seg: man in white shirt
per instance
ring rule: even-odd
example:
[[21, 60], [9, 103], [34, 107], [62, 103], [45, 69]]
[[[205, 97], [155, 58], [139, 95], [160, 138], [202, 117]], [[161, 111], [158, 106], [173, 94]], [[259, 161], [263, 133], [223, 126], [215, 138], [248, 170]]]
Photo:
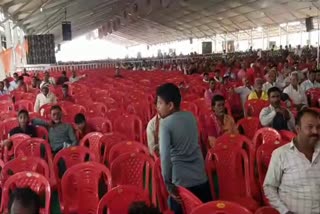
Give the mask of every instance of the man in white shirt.
[[157, 115], [152, 118], [148, 123], [146, 131], [147, 135], [147, 139], [149, 151], [152, 156], [154, 153], [159, 154], [159, 125], [161, 118]]
[[268, 91], [269, 89], [273, 87], [277, 87], [281, 89], [285, 86], [285, 83], [278, 81], [277, 80], [277, 71], [275, 69], [271, 69], [273, 70], [270, 70], [266, 76], [267, 80], [268, 81], [264, 83], [263, 86], [262, 90], [264, 91]]
[[304, 109], [298, 113], [296, 126], [297, 136], [289, 143], [277, 149], [273, 152], [263, 186], [264, 192], [272, 207], [278, 210], [282, 214], [316, 214], [320, 213], [320, 142], [319, 144], [320, 122], [319, 113], [310, 109]]
[[37, 95], [34, 107], [34, 112], [39, 112], [39, 111], [41, 107], [42, 106], [46, 104], [55, 104], [57, 103], [57, 99], [55, 95], [49, 91], [49, 85], [45, 83], [42, 83], [40, 86], [41, 91], [42, 92]]
[[19, 87], [18, 83], [19, 77], [17, 73], [14, 73], [13, 76], [14, 80], [9, 83], [9, 87], [6, 88], [6, 90], [11, 92], [12, 91], [18, 88]]
[[250, 93], [254, 90], [253, 86], [251, 86], [249, 81], [245, 76], [242, 80], [243, 82], [243, 86], [238, 87], [234, 89], [235, 93], [239, 94], [240, 96], [241, 101], [243, 109], [244, 109], [245, 104]]
[[268, 97], [270, 104], [270, 106], [263, 108], [260, 113], [259, 117], [261, 125], [265, 127], [271, 127], [277, 130], [287, 130], [294, 131], [295, 127], [295, 120], [293, 115], [288, 109], [281, 107], [281, 91], [278, 87], [273, 87], [268, 90]]
[[316, 73], [318, 73], [314, 70], [308, 72], [308, 79], [301, 83], [301, 85], [300, 85], [303, 91], [304, 89], [305, 93], [307, 91], [310, 89], [315, 88], [320, 88], [320, 83], [319, 83], [315, 81], [316, 79]]
[[305, 92], [299, 85], [298, 80], [299, 80], [298, 73], [296, 72], [292, 72], [290, 78], [290, 85], [285, 88], [283, 92], [285, 93], [289, 96], [293, 103], [299, 111], [302, 107], [307, 106], [308, 106], [307, 98]]
[[77, 76], [77, 74], [75, 70], [73, 70], [72, 73], [72, 77], [69, 78], [69, 82], [73, 83], [76, 82], [85, 77], [85, 75], [79, 76]]
[[45, 83], [51, 85], [55, 85], [56, 83], [55, 79], [52, 77], [50, 77], [50, 75], [48, 71], [47, 70], [44, 74], [44, 79], [41, 83], [41, 84]]

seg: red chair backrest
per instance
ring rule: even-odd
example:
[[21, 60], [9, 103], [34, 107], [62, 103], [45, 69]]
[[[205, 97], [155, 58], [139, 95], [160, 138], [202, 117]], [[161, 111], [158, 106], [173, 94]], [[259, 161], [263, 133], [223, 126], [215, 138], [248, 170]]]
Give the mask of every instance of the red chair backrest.
[[276, 141], [281, 141], [281, 136], [276, 130], [272, 128], [265, 127], [260, 129], [256, 132], [256, 133], [253, 139], [254, 148], [256, 149], [262, 144], [269, 143], [273, 144]]
[[6, 163], [2, 169], [1, 174], [1, 184], [4, 184], [7, 179], [14, 174], [25, 171], [36, 172], [40, 174], [41, 174], [48, 179], [49, 179], [50, 174], [48, 164], [43, 160], [37, 157], [18, 157]]
[[89, 133], [82, 138], [80, 142], [80, 146], [84, 146], [90, 149], [95, 155], [98, 160], [101, 160], [102, 155], [101, 153], [101, 149], [102, 145], [100, 142], [100, 140], [103, 135], [102, 133], [98, 132], [91, 132], [93, 133]]
[[257, 150], [256, 156], [258, 173], [259, 182], [260, 186], [262, 186], [264, 181], [271, 158], [272, 154], [273, 151], [278, 148], [284, 145], [285, 145], [285, 143], [281, 143], [277, 141], [273, 142], [275, 143], [269, 143], [260, 145], [258, 149]]
[[28, 100], [18, 100], [20, 101], [16, 101], [14, 105], [15, 105], [15, 109], [16, 111], [20, 111], [20, 110], [24, 109], [31, 112], [31, 111], [35, 110], [33, 108], [34, 103], [32, 101]]
[[77, 164], [82, 163], [89, 161], [94, 161], [99, 162], [95, 155], [89, 148], [82, 146], [75, 146], [67, 148], [66, 148], [59, 151], [55, 156], [53, 162], [54, 170], [58, 183], [60, 183], [60, 181], [64, 172], [61, 172], [60, 165], [61, 161], [63, 161], [66, 168], [63, 170], [65, 171], [71, 167]]
[[292, 141], [293, 138], [296, 137], [296, 134], [290, 131], [285, 130], [281, 130], [277, 132], [280, 134], [280, 135], [283, 141], [289, 142]]
[[0, 101], [0, 113], [4, 113], [8, 112], [13, 111], [15, 110], [12, 101], [4, 100], [6, 101]]
[[37, 137], [45, 140], [48, 142], [49, 140], [49, 135], [48, 131], [45, 127], [39, 126], [38, 127], [37, 125], [36, 130]]
[[138, 187], [142, 189], [149, 190], [149, 185], [151, 181], [150, 174], [152, 171], [154, 164], [154, 162], [151, 157], [145, 154], [141, 153], [126, 153], [121, 155], [112, 162], [110, 168], [111, 173], [112, 177], [112, 186], [123, 185], [133, 185]]
[[19, 172], [9, 177], [5, 183], [2, 187], [2, 202], [1, 200], [2, 213], [8, 213], [8, 206], [10, 195], [10, 194], [15, 188], [19, 188], [28, 187], [30, 188], [41, 196], [45, 195], [45, 206], [43, 210], [43, 214], [50, 214], [51, 189], [48, 180], [43, 176], [37, 173], [33, 172]]
[[221, 147], [213, 148], [208, 151], [206, 159], [206, 168], [211, 188], [212, 195], [215, 195], [214, 188], [213, 177], [215, 173], [218, 177], [219, 187], [219, 199], [224, 200], [231, 200], [235, 198], [244, 197], [251, 197], [250, 180], [249, 161], [246, 152], [242, 149], [238, 147], [234, 147], [233, 145], [224, 145]]
[[104, 196], [102, 198], [100, 202], [99, 202], [97, 214], [127, 214], [130, 206], [133, 202], [144, 202], [148, 205], [150, 205], [150, 202], [148, 194], [146, 192], [139, 188], [134, 186], [122, 186], [122, 185], [115, 188], [114, 188], [110, 191]]
[[121, 133], [112, 132], [114, 133], [109, 133], [105, 134], [101, 137], [100, 142], [103, 146], [104, 148], [102, 160], [102, 163], [107, 163], [109, 159], [109, 154], [112, 147], [118, 143], [119, 143], [126, 139], [126, 137], [125, 136], [120, 134]]
[[149, 153], [148, 148], [142, 144], [138, 142], [126, 141], [128, 142], [121, 142], [113, 146], [110, 151], [109, 155], [109, 159], [108, 163], [111, 164], [113, 160], [114, 160], [120, 155], [127, 153], [140, 152], [144, 153], [148, 155]]
[[197, 116], [199, 112], [198, 107], [195, 103], [185, 101], [181, 103], [181, 109], [183, 110], [192, 112], [195, 116]]
[[39, 110], [40, 115], [46, 119], [50, 119], [51, 117], [50, 113], [51, 107], [54, 105], [50, 104], [44, 104], [46, 105], [42, 105]]
[[141, 119], [138, 116], [134, 115], [120, 115], [114, 122], [114, 131], [119, 132], [132, 140], [140, 142], [143, 142], [143, 128]]
[[5, 120], [1, 123], [5, 126], [3, 127], [4, 129], [4, 136], [7, 137], [8, 137], [11, 130], [19, 126], [19, 124], [17, 118], [10, 118]]
[[103, 133], [108, 133], [112, 132], [112, 125], [111, 121], [103, 117], [93, 117], [88, 120], [88, 122], [94, 126], [95, 130], [95, 131]]
[[240, 205], [239, 204], [227, 201], [215, 201], [213, 202], [209, 202], [202, 205], [201, 205], [193, 210], [191, 214], [252, 214], [250, 211]]
[[101, 117], [105, 116], [106, 112], [107, 112], [107, 108], [105, 104], [98, 102], [93, 102], [95, 103], [89, 102], [91, 103], [86, 103], [83, 105], [85, 105], [87, 109], [87, 113], [88, 115], [103, 116]]
[[259, 115], [261, 111], [263, 108], [268, 106], [269, 104], [269, 102], [267, 101], [261, 100], [255, 99], [257, 100], [250, 100], [246, 101], [245, 106], [245, 111], [248, 116], [257, 117], [259, 117]]
[[4, 149], [4, 160], [5, 162], [11, 158], [14, 154], [14, 150], [17, 146], [18, 145], [22, 142], [27, 139], [28, 139], [32, 138], [28, 135], [24, 134], [16, 134], [12, 136], [11, 135], [10, 139], [12, 143], [12, 146], [10, 148], [6, 147]]
[[191, 192], [185, 188], [184, 188], [180, 186], [178, 187], [178, 191], [182, 201], [182, 205], [183, 213], [186, 214], [191, 214], [192, 211], [197, 207], [203, 204], [204, 203]]
[[257, 130], [261, 127], [259, 118], [255, 117], [247, 117], [238, 121], [237, 126], [238, 124], [238, 129], [241, 128], [242, 128], [243, 131], [245, 136], [246, 136], [250, 139], [254, 139], [253, 138]]
[[100, 200], [99, 193], [99, 189], [101, 178], [103, 179], [103, 183], [106, 188], [106, 192], [111, 191], [111, 175], [108, 169], [103, 165], [99, 163], [95, 162], [87, 162], [75, 165], [68, 169], [63, 176], [61, 182], [61, 188], [62, 192], [61, 197], [61, 202], [64, 207], [64, 213], [69, 213], [73, 212], [78, 213], [96, 213], [97, 207]]
[[151, 109], [148, 103], [143, 101], [138, 102], [140, 103], [131, 103], [127, 108], [127, 112], [131, 114], [134, 114], [139, 116], [143, 123], [143, 125], [146, 125], [150, 119], [152, 115], [151, 113]]
[[155, 161], [153, 172], [153, 177], [152, 175], [153, 182], [152, 180], [153, 188], [153, 203], [157, 205], [157, 201], [161, 212], [163, 212], [168, 209], [168, 204], [167, 202], [169, 194], [166, 188], [161, 172], [161, 166], [160, 162], [161, 162], [159, 158], [158, 157]]

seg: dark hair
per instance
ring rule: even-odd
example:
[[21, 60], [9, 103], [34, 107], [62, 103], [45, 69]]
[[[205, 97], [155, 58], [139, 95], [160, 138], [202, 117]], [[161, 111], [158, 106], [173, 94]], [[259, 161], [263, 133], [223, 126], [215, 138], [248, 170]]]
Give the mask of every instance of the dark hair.
[[282, 92], [281, 91], [278, 87], [272, 87], [268, 90], [267, 95], [268, 93], [268, 97], [270, 97], [270, 94], [274, 92], [277, 92], [281, 95]]
[[144, 202], [134, 202], [130, 205], [128, 214], [161, 214], [159, 210], [153, 206], [154, 205], [149, 206]]
[[312, 73], [316, 74], [317, 72], [317, 70], [312, 70], [308, 73]]
[[209, 81], [210, 83], [212, 81], [216, 83], [216, 80], [214, 78], [210, 78]]
[[167, 103], [171, 102], [173, 103], [175, 108], [178, 109], [180, 108], [181, 98], [181, 96], [179, 88], [174, 84], [170, 83], [166, 83], [158, 87], [156, 91], [157, 96], [161, 98]]
[[80, 124], [86, 122], [86, 118], [85, 117], [82, 113], [77, 113], [79, 114], [76, 114], [74, 118], [74, 122], [77, 124]]
[[41, 205], [41, 201], [39, 195], [35, 192], [29, 188], [16, 188], [12, 194], [11, 194], [9, 202], [9, 210], [10, 210], [14, 202], [17, 201], [24, 207], [33, 209], [33, 213], [35, 214], [39, 214]]
[[62, 88], [68, 89], [70, 87], [66, 84], [64, 84], [63, 83]]
[[13, 76], [18, 76], [18, 73], [15, 72], [14, 74], [13, 72]]
[[62, 71], [62, 74], [65, 75], [67, 74], [66, 71]]
[[62, 111], [62, 109], [59, 105], [55, 105], [51, 107], [50, 112], [54, 110], [57, 110]]
[[28, 118], [29, 116], [29, 114], [27, 110], [23, 109], [18, 112], [18, 116], [20, 116], [21, 114], [25, 114]]
[[217, 95], [213, 96], [213, 97], [211, 101], [211, 105], [214, 106], [215, 106], [216, 102], [223, 101], [225, 101], [225, 98], [221, 95]]
[[319, 112], [318, 112], [315, 110], [309, 108], [306, 108], [302, 109], [302, 110], [298, 112], [296, 119], [296, 125], [300, 125], [299, 126], [301, 125], [301, 121], [302, 117], [306, 115], [307, 114], [312, 115], [310, 116], [318, 117], [319, 119], [320, 115]]
[[204, 75], [202, 76], [206, 76], [210, 75], [206, 72], [202, 74]]

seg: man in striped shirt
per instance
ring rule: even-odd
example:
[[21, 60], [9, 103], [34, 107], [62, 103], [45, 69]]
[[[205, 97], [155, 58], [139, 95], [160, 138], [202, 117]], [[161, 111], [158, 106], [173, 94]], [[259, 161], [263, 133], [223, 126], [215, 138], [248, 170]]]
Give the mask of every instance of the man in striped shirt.
[[264, 183], [264, 192], [270, 203], [274, 207], [282, 214], [320, 214], [320, 142], [320, 119], [319, 115], [316, 111], [309, 109], [304, 109], [298, 113], [296, 126], [297, 136], [293, 141], [277, 149], [273, 153]]

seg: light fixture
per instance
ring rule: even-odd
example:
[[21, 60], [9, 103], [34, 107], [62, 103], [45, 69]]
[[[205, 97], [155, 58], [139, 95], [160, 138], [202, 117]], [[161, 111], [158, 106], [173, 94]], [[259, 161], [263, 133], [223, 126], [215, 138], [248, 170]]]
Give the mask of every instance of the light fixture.
[[40, 12], [43, 12], [43, 8], [41, 6], [40, 8]]

